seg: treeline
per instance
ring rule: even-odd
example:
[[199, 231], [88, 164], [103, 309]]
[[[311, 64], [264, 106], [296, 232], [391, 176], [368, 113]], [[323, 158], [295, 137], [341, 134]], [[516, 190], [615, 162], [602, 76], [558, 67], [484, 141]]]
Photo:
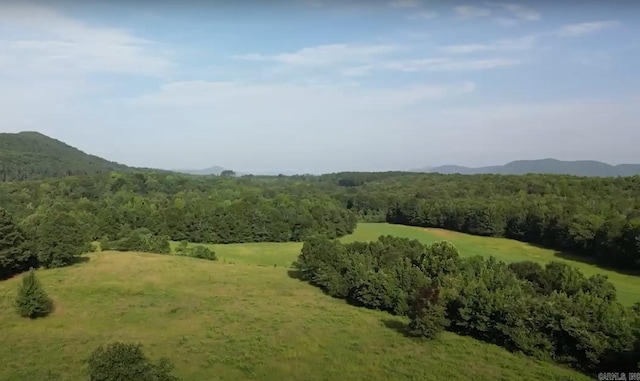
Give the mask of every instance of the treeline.
[[306, 182], [296, 182], [285, 179], [237, 179], [183, 176], [159, 173], [115, 173], [105, 175], [99, 174], [44, 181], [4, 184], [0, 188], [0, 206], [10, 210], [18, 220], [26, 224], [48, 210], [55, 209], [66, 211], [78, 219], [92, 239], [97, 240], [106, 236], [112, 240], [126, 236], [130, 230], [146, 228], [156, 235], [164, 235], [175, 241], [187, 240], [198, 243], [270, 242], [300, 241], [312, 235], [320, 234], [336, 238], [350, 233], [355, 229], [357, 217], [319, 189]]
[[[640, 269], [640, 176], [621, 178], [587, 178], [557, 175], [529, 175], [523, 176], [477, 175], [472, 176], [435, 174], [408, 176], [391, 175], [377, 180], [363, 174], [345, 174], [344, 177], [327, 174], [326, 179], [343, 189], [336, 197], [349, 209], [357, 213], [362, 220], [381, 221], [408, 225], [443, 228], [477, 235], [510, 238], [576, 254], [605, 265], [627, 270]], [[338, 186], [346, 182], [361, 184], [360, 186]]]
[[343, 244], [334, 240], [316, 238], [306, 241], [295, 265], [303, 279], [324, 289], [328, 294], [368, 308], [383, 310], [411, 317], [407, 332], [418, 336], [433, 337], [443, 329], [469, 336], [529, 355], [562, 363], [587, 372], [604, 369], [635, 369], [640, 353], [640, 303], [629, 309], [617, 302], [614, 286], [602, 274], [587, 278], [575, 268], [558, 262], [551, 262], [544, 268], [534, 263], [526, 262], [508, 265], [493, 258], [485, 259], [481, 257], [461, 258], [453, 245], [444, 241], [425, 246], [415, 240], [381, 236], [377, 242]]
[[48, 268], [62, 267], [75, 263], [79, 255], [92, 250], [89, 239], [79, 221], [68, 213], [54, 210], [30, 219], [25, 227], [19, 226], [10, 213], [0, 207], [0, 280], [33, 268], [43, 267]]
[[608, 266], [629, 270], [640, 270], [640, 176], [623, 178], [587, 178], [557, 175], [528, 175], [524, 176], [415, 174], [396, 172], [264, 177], [250, 176], [238, 178], [184, 176], [170, 173], [126, 172], [87, 175], [50, 180], [0, 184], [0, 206], [8, 210], [21, 225], [28, 226], [51, 210], [64, 211], [80, 222], [91, 240], [124, 238], [131, 231], [142, 228], [175, 241], [210, 243], [302, 241], [315, 234], [335, 238], [352, 232], [358, 220], [443, 228], [479, 235], [511, 238], [573, 253]]
[[[334, 238], [354, 232], [358, 217], [318, 187], [304, 181], [281, 178], [220, 178], [184, 176], [162, 173], [128, 172], [124, 173], [96, 174], [41, 181], [0, 184], [0, 206], [5, 224], [13, 235], [0, 234], [0, 239], [7, 241], [5, 254], [0, 254], [0, 266], [4, 275], [24, 271], [36, 266], [55, 267], [68, 265], [81, 253], [89, 250], [91, 241], [100, 241], [105, 248], [165, 253], [169, 251], [168, 240], [201, 243], [269, 242], [301, 241], [317, 234]], [[210, 258], [216, 256], [199, 248], [182, 251], [186, 255]], [[2, 262], [2, 255], [9, 259]]]

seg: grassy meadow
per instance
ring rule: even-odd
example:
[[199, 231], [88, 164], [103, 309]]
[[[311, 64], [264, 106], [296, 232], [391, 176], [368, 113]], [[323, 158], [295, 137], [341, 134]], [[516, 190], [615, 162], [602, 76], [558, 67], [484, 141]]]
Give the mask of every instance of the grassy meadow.
[[[492, 255], [498, 259], [507, 262], [514, 262], [528, 260], [544, 264], [552, 260], [564, 262], [579, 268], [587, 277], [599, 273], [607, 275], [618, 291], [618, 297], [621, 303], [631, 305], [640, 300], [640, 277], [636, 276], [623, 274], [586, 263], [568, 259], [556, 251], [542, 248], [529, 244], [513, 240], [499, 238], [481, 237], [439, 229], [430, 229], [389, 224], [361, 223], [353, 234], [342, 238], [342, 242], [365, 241], [377, 240], [380, 235], [390, 235], [418, 240], [424, 243], [429, 243], [441, 240], [448, 240], [455, 244], [462, 256], [472, 256], [477, 255], [488, 256]], [[248, 244], [205, 245], [215, 250], [220, 260], [227, 263], [246, 264], [254, 264], [266, 266], [289, 266], [298, 257], [302, 243], [246, 243]]]
[[[548, 363], [540, 362], [470, 338], [445, 332], [438, 340], [428, 342], [404, 337], [398, 330], [406, 321], [384, 313], [351, 306], [289, 276], [285, 266], [261, 266], [249, 263], [246, 252], [230, 246], [228, 253], [220, 253], [237, 262], [233, 264], [173, 256], [135, 253], [102, 252], [88, 255], [89, 261], [71, 267], [38, 271], [38, 276], [56, 304], [56, 311], [47, 318], [32, 321], [19, 318], [11, 307], [20, 276], [0, 283], [0, 381], [43, 380], [88, 380], [84, 360], [98, 345], [116, 340], [141, 342], [146, 353], [153, 358], [167, 356], [175, 363], [177, 375], [188, 381], [225, 380], [432, 380], [455, 379], [494, 380], [588, 380], [586, 376]], [[277, 265], [283, 258], [276, 257], [273, 262]]]
[[[11, 307], [21, 276], [0, 283], [0, 380], [87, 380], [85, 360], [96, 346], [116, 340], [141, 342], [145, 352], [153, 358], [168, 356], [176, 366], [175, 373], [187, 381], [228, 380], [435, 380], [449, 379], [508, 380], [589, 380], [586, 376], [564, 368], [509, 352], [499, 347], [447, 332], [434, 341], [407, 338], [400, 332], [406, 320], [386, 313], [354, 307], [323, 294], [320, 290], [290, 276], [289, 267], [300, 251], [301, 243], [210, 245], [220, 257], [218, 262], [175, 256], [135, 253], [101, 252], [86, 255], [88, 261], [66, 268], [37, 271], [38, 276], [57, 306], [51, 317], [32, 321], [18, 317]], [[384, 234], [414, 238], [426, 243], [446, 239], [454, 243], [464, 255], [492, 255], [504, 261], [532, 260], [542, 263], [562, 259], [554, 252], [511, 240], [476, 237], [447, 231], [382, 224], [360, 224], [355, 233], [342, 241], [373, 240]], [[640, 278], [620, 274], [583, 263], [568, 261], [588, 275], [598, 272], [607, 274], [616, 286], [622, 301], [628, 305], [640, 299]]]

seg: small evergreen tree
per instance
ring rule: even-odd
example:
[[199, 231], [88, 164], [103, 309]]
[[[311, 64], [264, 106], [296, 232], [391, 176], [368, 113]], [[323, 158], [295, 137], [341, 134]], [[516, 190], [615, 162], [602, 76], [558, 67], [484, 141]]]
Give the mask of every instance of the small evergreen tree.
[[31, 269], [22, 279], [21, 285], [18, 291], [18, 295], [16, 301], [16, 309], [20, 316], [33, 319], [35, 318], [47, 316], [52, 311], [53, 307], [52, 301], [48, 296], [37, 278], [33, 269]]

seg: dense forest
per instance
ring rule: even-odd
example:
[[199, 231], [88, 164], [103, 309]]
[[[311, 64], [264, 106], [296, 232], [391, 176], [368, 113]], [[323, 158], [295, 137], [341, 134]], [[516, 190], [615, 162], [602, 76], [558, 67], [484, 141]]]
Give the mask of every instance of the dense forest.
[[640, 176], [613, 178], [593, 178], [559, 175], [534, 175], [516, 176], [494, 175], [449, 175], [427, 174], [423, 175], [391, 174], [342, 173], [322, 176], [323, 181], [334, 183], [343, 189], [335, 195], [349, 209], [357, 213], [361, 219], [427, 227], [436, 227], [478, 235], [510, 238], [580, 255], [585, 259], [609, 266], [627, 270], [640, 269]]
[[559, 175], [528, 175], [524, 176], [415, 174], [398, 172], [376, 173], [344, 173], [316, 176], [241, 177], [191, 176], [168, 173], [138, 172], [127, 171], [122, 173], [100, 173], [37, 181], [0, 183], [0, 204], [25, 231], [35, 231], [45, 216], [61, 210], [80, 225], [88, 240], [118, 239], [127, 235], [129, 231], [142, 228], [176, 241], [186, 240], [199, 243], [266, 242], [302, 241], [315, 234], [336, 238], [352, 232], [358, 220], [443, 228], [478, 235], [511, 238], [573, 253], [591, 261], [626, 270], [640, 270], [640, 176], [620, 178], [588, 178]]
[[[0, 265], [5, 275], [24, 270], [35, 264], [54, 267], [71, 263], [74, 257], [87, 250], [91, 241], [114, 242], [131, 241], [131, 233], [136, 231], [135, 241], [150, 236], [164, 237], [164, 241], [188, 241], [198, 243], [273, 242], [301, 241], [317, 234], [334, 238], [354, 232], [358, 216], [345, 208], [336, 200], [308, 182], [283, 178], [260, 178], [190, 177], [162, 173], [126, 172], [127, 173], [95, 174], [43, 181], [13, 182], [0, 184], [0, 206], [5, 229], [15, 233], [3, 235], [3, 239], [29, 243], [38, 247], [25, 246], [20, 254], [11, 254], [0, 245]], [[55, 244], [55, 239], [75, 241], [67, 245]], [[4, 247], [16, 251], [15, 246], [8, 242]], [[150, 247], [166, 247], [166, 244], [150, 244]], [[45, 249], [50, 246], [56, 248], [50, 253]], [[7, 257], [20, 258], [14, 261]], [[60, 256], [54, 252], [60, 250]]]

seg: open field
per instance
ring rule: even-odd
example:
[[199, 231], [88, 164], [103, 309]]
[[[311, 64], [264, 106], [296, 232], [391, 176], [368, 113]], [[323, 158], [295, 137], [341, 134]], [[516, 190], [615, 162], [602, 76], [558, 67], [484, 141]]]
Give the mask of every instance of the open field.
[[[404, 321], [384, 313], [355, 307], [325, 295], [318, 289], [290, 277], [285, 267], [266, 267], [247, 263], [254, 256], [230, 245], [227, 253], [218, 248], [221, 256], [238, 263], [233, 264], [165, 255], [107, 252], [89, 254], [87, 262], [66, 268], [38, 271], [38, 275], [50, 295], [56, 302], [56, 311], [48, 318], [32, 321], [18, 318], [11, 306], [20, 277], [0, 282], [0, 380], [86, 380], [84, 360], [96, 346], [115, 340], [139, 341], [151, 357], [167, 356], [176, 364], [176, 374], [193, 381], [220, 380], [432, 380], [455, 379], [494, 380], [589, 380], [584, 376], [566, 369], [510, 353], [498, 347], [446, 332], [437, 341], [425, 342], [404, 337], [397, 329]], [[268, 257], [274, 252], [261, 251], [254, 254]], [[286, 262], [277, 254], [272, 263]], [[265, 258], [256, 264], [270, 264]]]
[[[425, 243], [429, 243], [441, 240], [449, 240], [457, 246], [462, 256], [469, 256], [478, 255], [487, 256], [491, 255], [502, 261], [511, 262], [529, 260], [543, 264], [553, 260], [565, 262], [580, 269], [585, 275], [589, 276], [599, 273], [607, 275], [618, 291], [619, 300], [626, 305], [631, 305], [640, 300], [640, 277], [628, 275], [605, 269], [586, 263], [563, 258], [557, 252], [514, 240], [476, 236], [439, 229], [429, 229], [388, 224], [361, 223], [353, 234], [343, 238], [343, 242], [376, 240], [381, 235], [390, 235], [415, 239]], [[267, 266], [289, 266], [298, 257], [302, 243], [249, 243], [247, 244], [213, 245], [204, 245], [214, 249], [221, 261], [246, 264], [255, 264]]]

